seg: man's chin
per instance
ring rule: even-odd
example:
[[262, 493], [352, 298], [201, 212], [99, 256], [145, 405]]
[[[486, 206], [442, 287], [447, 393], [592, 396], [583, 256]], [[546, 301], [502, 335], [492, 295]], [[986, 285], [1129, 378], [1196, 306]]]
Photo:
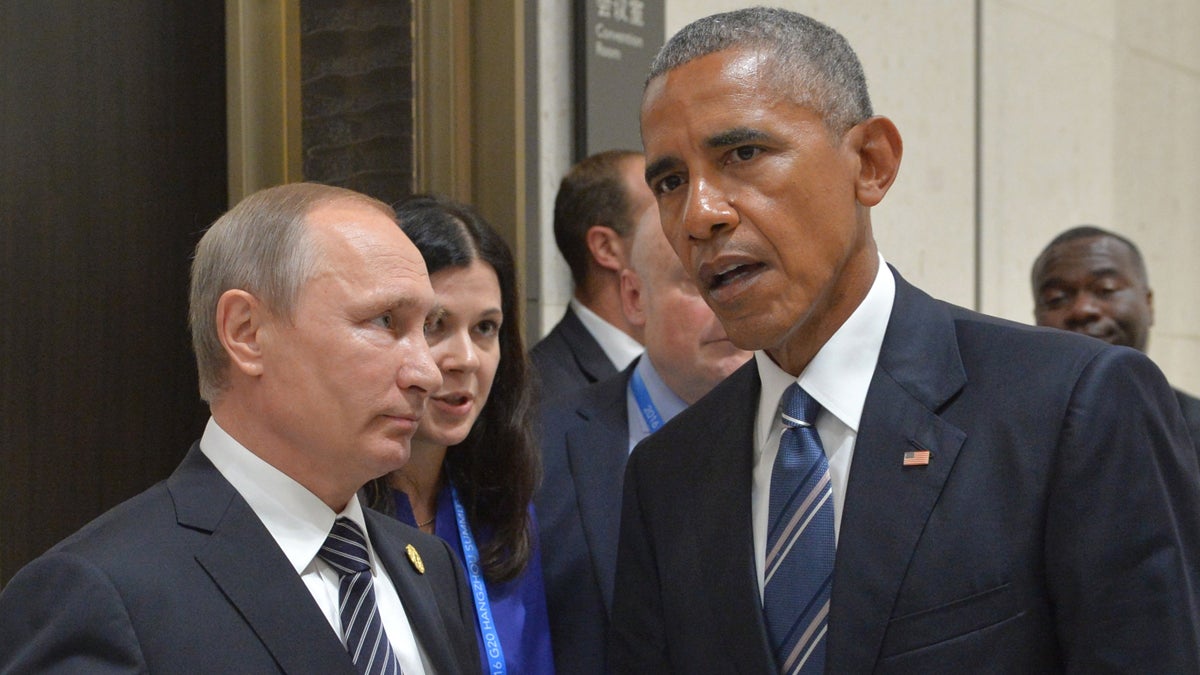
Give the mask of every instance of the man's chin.
[[382, 471], [381, 476], [403, 468], [409, 461], [411, 457], [411, 445], [409, 437], [399, 441], [394, 441], [389, 443], [376, 454], [377, 461], [376, 470]]
[[737, 317], [722, 322], [726, 330], [730, 348], [750, 352], [773, 347], [777, 339], [774, 333], [766, 326], [750, 317]]

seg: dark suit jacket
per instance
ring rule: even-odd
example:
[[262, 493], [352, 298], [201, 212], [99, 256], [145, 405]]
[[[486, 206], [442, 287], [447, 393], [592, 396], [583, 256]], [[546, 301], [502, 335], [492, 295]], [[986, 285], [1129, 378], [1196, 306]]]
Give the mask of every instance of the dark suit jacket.
[[1175, 390], [1175, 394], [1178, 401], [1184, 418], [1190, 433], [1192, 441], [1198, 453], [1200, 453], [1200, 400], [1185, 393], [1179, 390]]
[[560, 402], [587, 385], [617, 374], [617, 370], [598, 343], [569, 306], [562, 319], [551, 331], [530, 350], [530, 358], [539, 379], [541, 402]]
[[629, 440], [626, 389], [637, 360], [623, 372], [581, 390], [577, 399], [544, 411], [542, 432], [543, 482], [536, 499], [548, 609], [557, 672], [578, 675], [605, 673], [605, 654], [615, 572], [623, 474], [628, 455]]
[[[1161, 373], [1143, 354], [1062, 331], [1019, 326], [935, 301], [897, 277], [896, 298], [879, 359], [865, 402], [850, 471], [836, 557], [827, 642], [827, 673], [1200, 673], [1195, 567], [1200, 550], [1200, 477], [1179, 409]], [[614, 606], [611, 663], [618, 672], [775, 673], [764, 625], [754, 565], [750, 500], [753, 426], [760, 384], [752, 362], [638, 446], [627, 466]], [[916, 447], [932, 452], [927, 467], [902, 467], [902, 454]]]
[[[170, 478], [95, 520], [20, 571], [0, 595], [0, 671], [7, 673], [79, 672], [224, 673], [356, 673], [350, 657], [290, 563], [250, 507], [195, 445]], [[365, 509], [369, 535], [400, 596], [417, 638], [439, 673], [479, 672], [470, 593], [462, 572], [444, 542]], [[418, 574], [404, 552], [410, 542], [424, 558], [425, 574]]]

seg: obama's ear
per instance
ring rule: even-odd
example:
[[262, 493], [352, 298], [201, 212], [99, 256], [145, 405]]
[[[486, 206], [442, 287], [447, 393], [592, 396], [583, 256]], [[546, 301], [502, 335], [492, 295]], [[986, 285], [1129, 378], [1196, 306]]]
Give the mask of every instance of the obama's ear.
[[902, 141], [898, 130], [889, 118], [876, 115], [860, 123], [847, 132], [848, 139], [853, 145], [859, 159], [859, 170], [856, 182], [856, 196], [860, 204], [871, 208], [881, 201], [897, 176], [903, 150]]

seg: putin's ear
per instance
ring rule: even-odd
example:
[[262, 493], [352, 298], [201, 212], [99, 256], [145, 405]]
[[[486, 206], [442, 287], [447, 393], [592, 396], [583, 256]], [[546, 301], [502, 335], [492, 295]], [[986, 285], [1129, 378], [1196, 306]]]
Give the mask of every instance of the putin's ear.
[[255, 296], [248, 292], [238, 289], [231, 289], [222, 294], [218, 301], [216, 311], [216, 327], [218, 336], [230, 360], [232, 368], [251, 377], [261, 375], [263, 367], [260, 340], [260, 332], [263, 326], [265, 308]]
[[600, 225], [594, 225], [587, 230], [585, 238], [589, 250], [594, 261], [601, 267], [617, 273], [626, 266], [626, 258], [625, 243], [617, 232], [611, 227]]
[[638, 274], [630, 268], [626, 268], [620, 271], [620, 295], [623, 314], [630, 324], [637, 327], [644, 327], [646, 320], [646, 310], [644, 305], [643, 284]]
[[901, 137], [895, 125], [887, 117], [875, 116], [860, 123], [847, 132], [860, 160], [858, 177], [856, 183], [856, 194], [858, 202], [864, 206], [873, 207], [881, 201], [898, 174], [903, 149]]

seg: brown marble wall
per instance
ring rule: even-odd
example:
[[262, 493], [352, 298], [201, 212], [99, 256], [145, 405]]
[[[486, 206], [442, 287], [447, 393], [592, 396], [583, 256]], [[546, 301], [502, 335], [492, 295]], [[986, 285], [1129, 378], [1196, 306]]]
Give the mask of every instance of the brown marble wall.
[[301, 78], [303, 169], [305, 179], [356, 189], [390, 203], [412, 193], [414, 175], [412, 5], [411, 0], [349, 0], [336, 3], [320, 0], [301, 0]]

